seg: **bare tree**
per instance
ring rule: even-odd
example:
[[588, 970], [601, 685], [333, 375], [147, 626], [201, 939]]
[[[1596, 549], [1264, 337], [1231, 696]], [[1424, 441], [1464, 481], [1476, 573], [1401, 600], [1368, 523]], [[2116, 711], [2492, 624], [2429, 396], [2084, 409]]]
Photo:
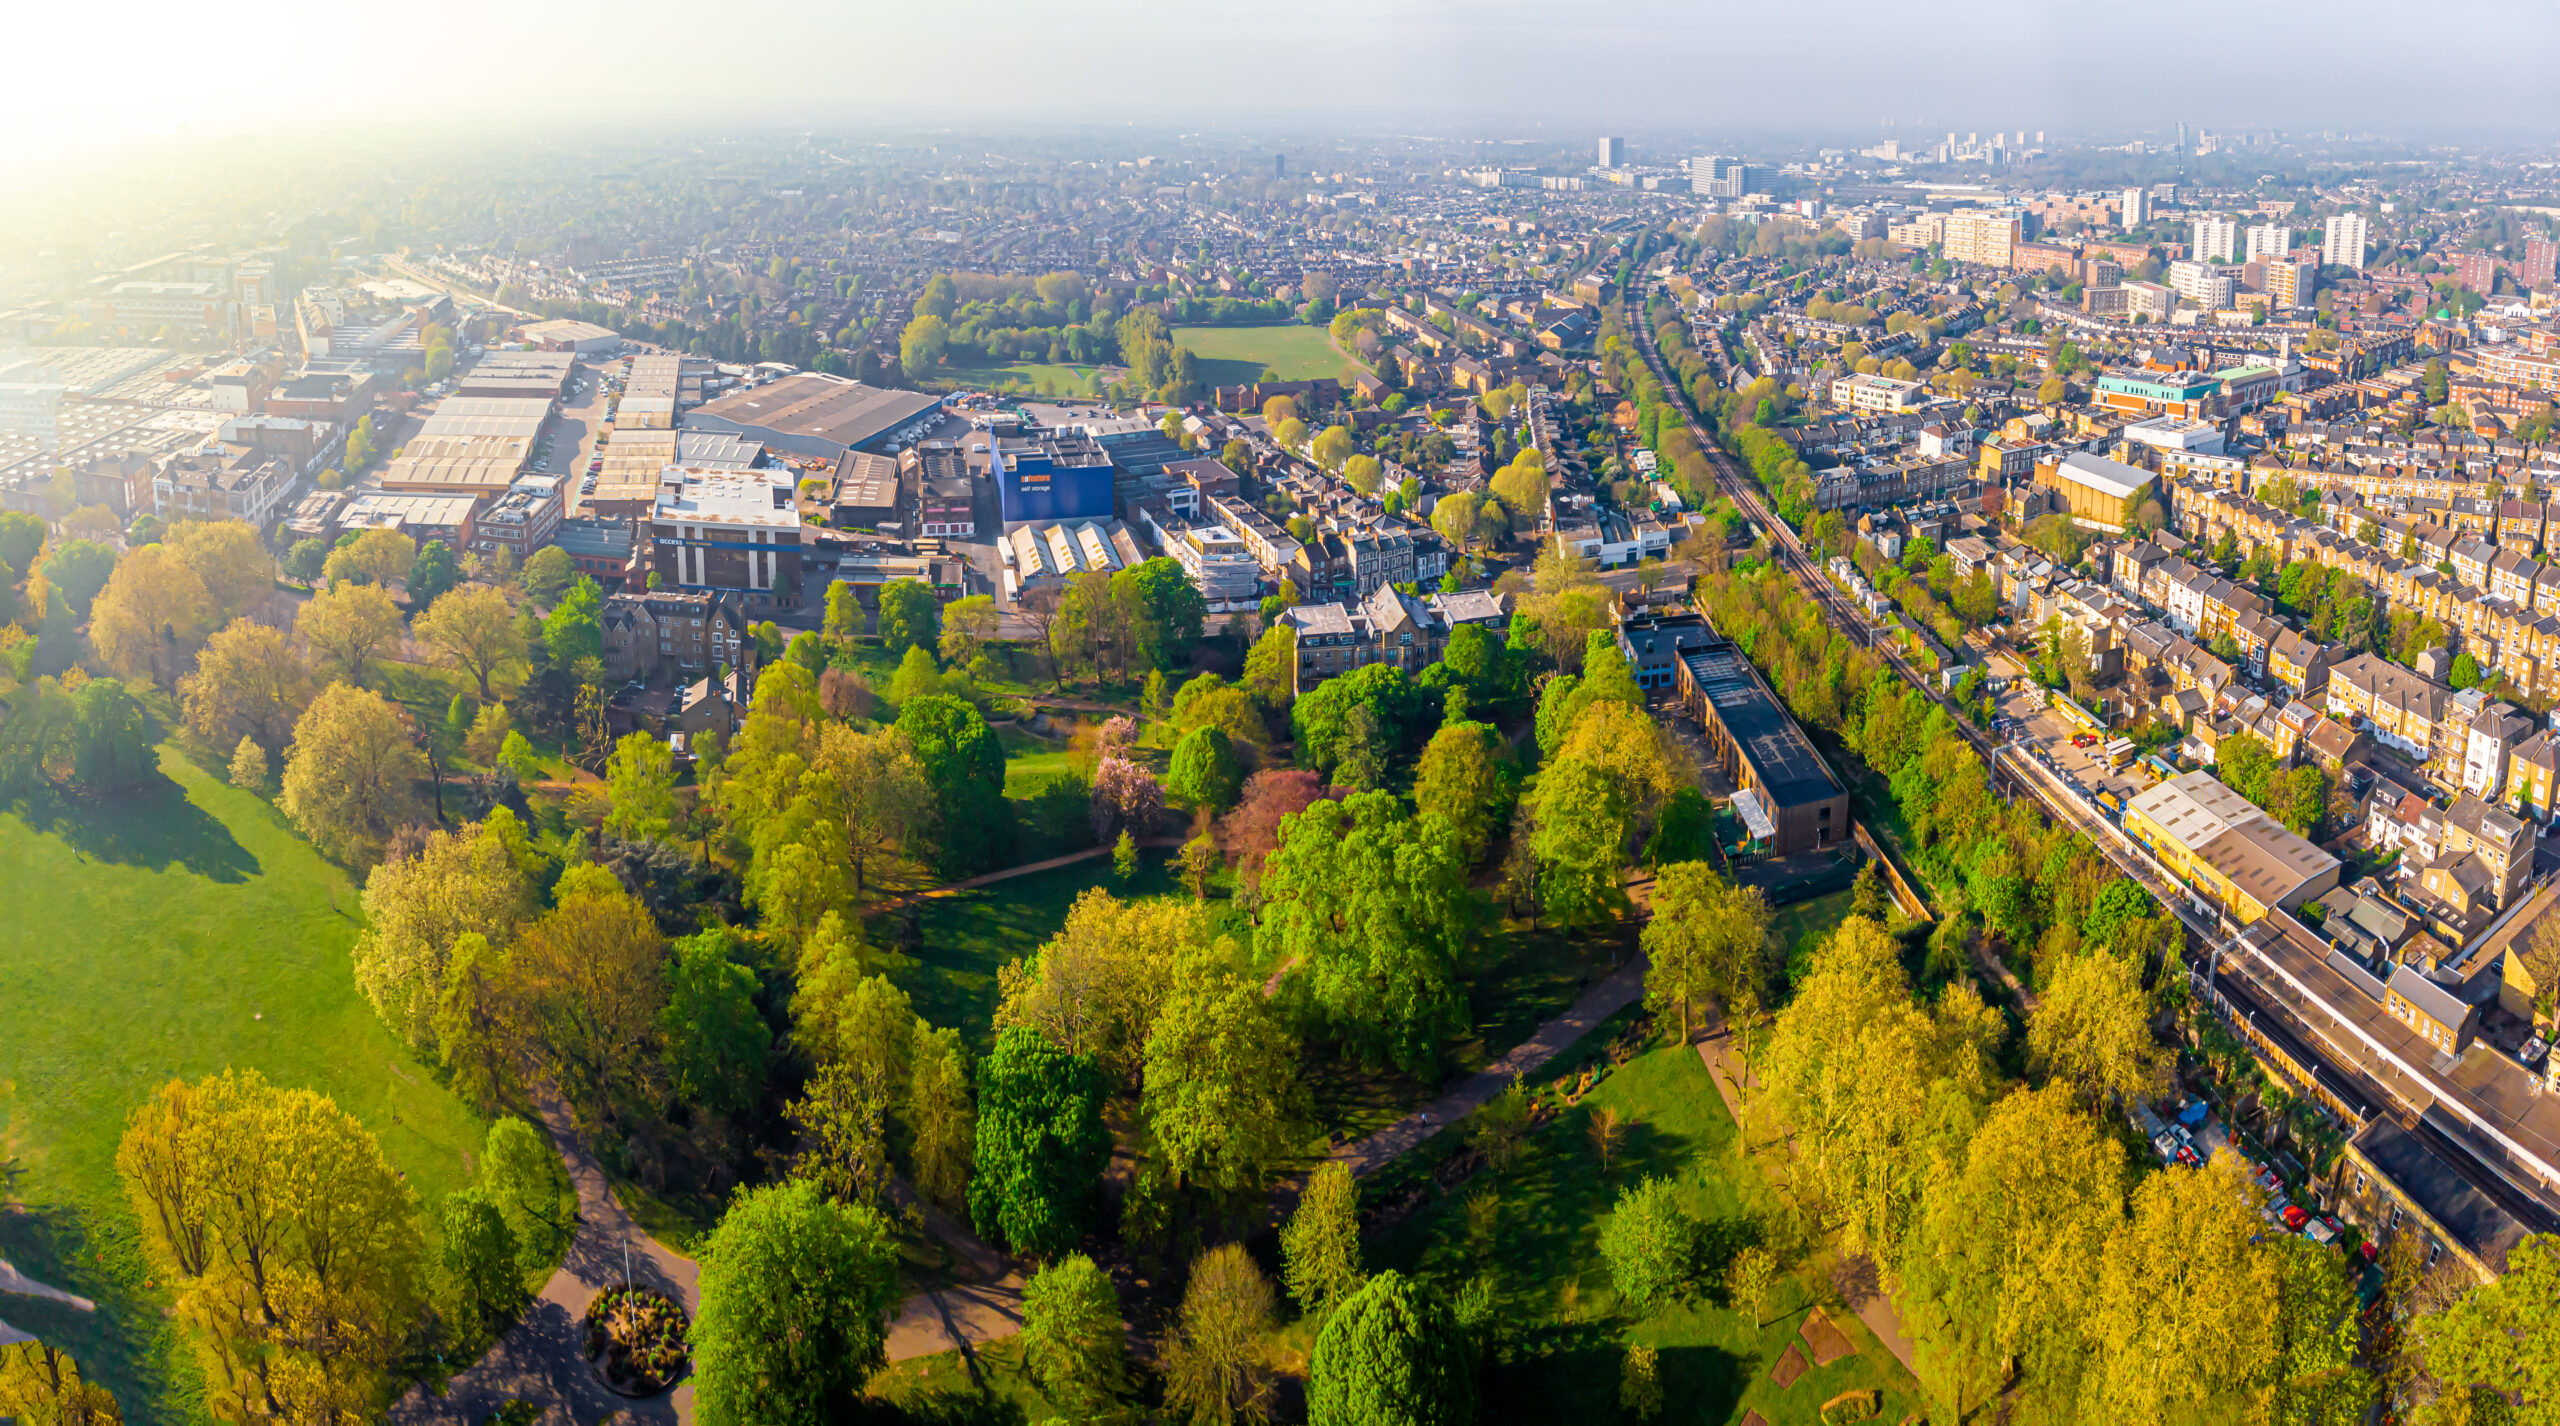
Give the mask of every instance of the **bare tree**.
[[1033, 629], [1040, 652], [1049, 661], [1054, 687], [1063, 694], [1063, 678], [1061, 662], [1051, 642], [1052, 632], [1061, 607], [1062, 591], [1057, 585], [1040, 585], [1023, 591], [1016, 601], [1015, 610]]

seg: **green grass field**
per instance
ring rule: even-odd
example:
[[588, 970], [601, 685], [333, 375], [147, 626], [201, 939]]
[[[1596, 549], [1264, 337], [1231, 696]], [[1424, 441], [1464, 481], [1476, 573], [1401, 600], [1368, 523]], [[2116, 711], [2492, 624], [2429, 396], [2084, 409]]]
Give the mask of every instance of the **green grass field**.
[[1088, 365], [1019, 361], [1000, 363], [970, 363], [948, 362], [936, 375], [954, 384], [1046, 395], [1079, 396], [1099, 393], [1096, 379], [1100, 368]]
[[1242, 385], [1259, 380], [1266, 369], [1276, 370], [1281, 380], [1303, 380], [1341, 376], [1349, 364], [1333, 346], [1327, 328], [1291, 324], [1247, 327], [1179, 327], [1171, 335], [1176, 346], [1190, 348], [1199, 358], [1200, 380], [1207, 385]]
[[[1779, 1389], [1768, 1374], [1816, 1301], [1829, 1290], [1819, 1254], [1771, 1292], [1766, 1326], [1705, 1282], [1678, 1302], [1639, 1313], [1619, 1301], [1597, 1242], [1619, 1192], [1649, 1176], [1671, 1177], [1688, 1214], [1705, 1225], [1711, 1266], [1754, 1238], [1777, 1202], [1758, 1161], [1739, 1158], [1733, 1122], [1694, 1051], [1665, 1046], [1610, 1073], [1577, 1108], [1560, 1113], [1507, 1171], [1483, 1173], [1389, 1231], [1370, 1251], [1370, 1267], [1414, 1271], [1454, 1294], [1481, 1278], [1494, 1295], [1507, 1346], [1487, 1369], [1477, 1419], [1485, 1423], [1610, 1420], [1618, 1417], [1617, 1392], [1624, 1347], [1649, 1344], [1660, 1352], [1666, 1422], [1732, 1422], [1755, 1409], [1773, 1426], [1813, 1426], [1822, 1403], [1850, 1387], [1881, 1387], [1886, 1423], [1926, 1408], [1915, 1380], [1844, 1307], [1829, 1308], [1857, 1352]], [[1588, 1112], [1612, 1106], [1635, 1123], [1615, 1165], [1604, 1171], [1587, 1135]], [[1490, 1221], [1471, 1234], [1467, 1198], [1482, 1191], [1495, 1196]]]
[[[1141, 872], [1125, 885], [1117, 879], [1107, 856], [924, 901], [916, 913], [917, 940], [905, 943], [906, 915], [898, 912], [873, 923], [872, 941], [910, 956], [915, 962], [892, 976], [910, 995], [917, 1013], [938, 1026], [957, 1026], [978, 1053], [991, 1044], [993, 1016], [998, 1002], [997, 971], [1010, 961], [1030, 956], [1062, 927], [1074, 900], [1089, 888], [1100, 887], [1124, 898], [1187, 894], [1167, 867], [1167, 851], [1150, 848], [1141, 855]], [[1219, 930], [1249, 940], [1249, 930], [1224, 900], [1210, 903]]]
[[127, 1113], [165, 1080], [254, 1067], [277, 1085], [316, 1089], [365, 1122], [425, 1206], [466, 1181], [465, 1156], [477, 1149], [486, 1126], [391, 1039], [355, 987], [348, 958], [358, 914], [355, 888], [262, 800], [221, 783], [170, 748], [162, 751], [163, 780], [103, 807], [49, 798], [0, 816], [0, 885], [8, 888], [0, 935], [0, 1196], [21, 1211], [0, 1213], [0, 1254], [31, 1275], [97, 1301], [94, 1315], [23, 1297], [0, 1298], [0, 1317], [66, 1347], [121, 1400], [127, 1422], [201, 1420], [194, 1363], [163, 1314], [168, 1294], [153, 1289], [112, 1164]]
[[1847, 918], [1853, 898], [1852, 891], [1843, 890], [1777, 909], [1771, 916], [1770, 941], [1780, 966], [1791, 965], [1799, 954], [1807, 957]]

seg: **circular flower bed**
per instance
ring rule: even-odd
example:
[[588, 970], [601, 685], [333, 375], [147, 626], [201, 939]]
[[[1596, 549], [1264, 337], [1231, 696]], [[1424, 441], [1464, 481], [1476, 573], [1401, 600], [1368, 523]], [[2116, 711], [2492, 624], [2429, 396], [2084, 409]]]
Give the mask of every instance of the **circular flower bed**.
[[626, 1396], [647, 1397], [664, 1391], [685, 1373], [689, 1360], [687, 1319], [682, 1307], [665, 1294], [651, 1288], [627, 1283], [603, 1289], [586, 1312], [586, 1353], [593, 1370], [608, 1388]]

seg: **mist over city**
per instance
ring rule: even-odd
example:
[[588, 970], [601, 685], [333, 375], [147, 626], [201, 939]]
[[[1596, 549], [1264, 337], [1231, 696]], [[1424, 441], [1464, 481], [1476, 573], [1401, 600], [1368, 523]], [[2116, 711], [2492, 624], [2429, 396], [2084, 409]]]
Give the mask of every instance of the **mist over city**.
[[2539, 78], [2560, 11], [2515, 3], [2264, 5], [2179, 17], [2080, 5], [1317, 5], [451, 4], [421, 11], [262, 0], [14, 13], [0, 141], [0, 1423], [1501, 1426], [1509, 1422], [2526, 1424], [2560, 1413], [2560, 672], [2560, 89]]

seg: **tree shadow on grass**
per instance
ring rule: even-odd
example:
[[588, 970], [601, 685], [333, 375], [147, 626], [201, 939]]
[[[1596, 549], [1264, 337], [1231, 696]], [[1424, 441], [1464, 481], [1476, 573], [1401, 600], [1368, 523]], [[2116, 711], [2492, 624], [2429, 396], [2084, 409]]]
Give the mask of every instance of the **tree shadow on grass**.
[[[1525, 1319], [1552, 1309], [1561, 1286], [1593, 1258], [1602, 1224], [1622, 1191], [1652, 1176], [1676, 1174], [1695, 1148], [1688, 1138], [1645, 1123], [1630, 1124], [1613, 1166], [1603, 1173], [1587, 1137], [1584, 1115], [1567, 1113], [1538, 1133], [1516, 1163], [1503, 1172], [1480, 1172], [1391, 1234], [1382, 1251], [1446, 1282], [1462, 1282], [1489, 1272], [1500, 1286], [1506, 1314]], [[1496, 1230], [1484, 1242], [1471, 1242], [1465, 1226], [1468, 1198], [1482, 1192], [1497, 1196]]]
[[96, 800], [72, 797], [44, 786], [17, 803], [14, 809], [34, 830], [58, 837], [79, 854], [113, 864], [163, 870], [176, 865], [218, 883], [237, 884], [259, 873], [261, 865], [218, 819], [191, 801], [177, 782], [156, 771], [140, 786]]
[[895, 1402], [865, 1397], [852, 1416], [859, 1426], [1023, 1426], [1029, 1417], [1020, 1404], [989, 1393], [938, 1390]]
[[71, 1354], [87, 1376], [115, 1395], [127, 1423], [178, 1422], [197, 1418], [187, 1407], [201, 1386], [172, 1365], [184, 1359], [173, 1322], [164, 1315], [163, 1295], [143, 1286], [151, 1278], [126, 1225], [101, 1224], [85, 1212], [58, 1207], [0, 1208], [0, 1256], [31, 1278], [93, 1300], [95, 1312], [50, 1299], [0, 1293], [0, 1318]]
[[[1619, 1394], [1628, 1343], [1623, 1322], [1600, 1320], [1539, 1323], [1506, 1336], [1498, 1360], [1488, 1361], [1482, 1373], [1477, 1418], [1480, 1424], [1611, 1421], [1621, 1417]], [[1732, 1419], [1747, 1386], [1748, 1363], [1721, 1347], [1702, 1345], [1660, 1347], [1657, 1368], [1665, 1408], [1656, 1419], [1672, 1422], [1720, 1422]]]

